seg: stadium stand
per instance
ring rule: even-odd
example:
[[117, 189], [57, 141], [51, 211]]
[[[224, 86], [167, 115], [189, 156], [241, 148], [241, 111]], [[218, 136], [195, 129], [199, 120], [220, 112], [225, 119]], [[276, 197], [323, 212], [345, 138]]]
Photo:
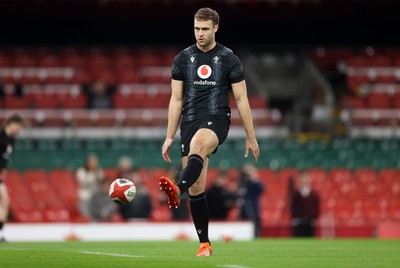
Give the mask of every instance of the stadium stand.
[[[18, 140], [9, 168], [6, 181], [13, 201], [11, 209], [14, 222], [83, 222], [88, 220], [79, 216], [74, 172], [89, 152], [96, 153], [106, 174], [112, 178], [116, 177], [117, 158], [124, 155], [131, 157], [140, 171], [152, 199], [153, 207], [152, 220], [157, 221], [171, 220], [170, 210], [163, 204], [156, 178], [165, 174], [166, 165], [160, 156], [161, 141], [160, 136], [150, 137], [148, 132], [140, 138], [120, 134], [130, 128], [137, 130], [143, 127], [161, 133], [166, 125], [166, 109], [169, 99], [170, 66], [177, 49], [86, 48], [32, 49], [19, 48], [0, 50], [0, 81], [5, 95], [1, 102], [0, 121], [13, 111], [21, 112], [29, 121], [30, 127], [24, 137]], [[262, 195], [261, 204], [263, 228], [263, 235], [282, 235], [271, 226], [289, 226], [288, 189], [288, 180], [305, 170], [313, 179], [314, 186], [322, 198], [322, 212], [321, 223], [330, 217], [335, 224], [356, 226], [375, 225], [380, 222], [400, 222], [400, 155], [398, 139], [392, 137], [375, 139], [347, 137], [311, 138], [289, 138], [276, 135], [269, 139], [263, 128], [259, 142], [262, 154], [258, 164], [261, 179], [267, 186], [267, 191]], [[337, 101], [343, 116], [347, 112], [353, 127], [380, 126], [397, 126], [399, 121], [400, 95], [397, 84], [397, 72], [398, 60], [392, 62], [388, 56], [355, 55], [351, 49], [325, 49], [319, 48], [311, 53], [311, 57], [323, 72], [335, 69], [342, 59], [348, 64], [345, 73], [347, 83], [346, 94]], [[238, 177], [238, 169], [248, 161], [240, 158], [244, 148], [243, 141], [235, 137], [230, 138], [221, 146], [209, 172], [208, 186], [217, 177], [221, 167], [229, 169], [229, 182], [235, 182]], [[257, 127], [277, 128], [283, 124], [282, 113], [271, 108], [268, 99], [255, 94], [249, 97]], [[88, 102], [86, 85], [100, 78], [116, 89], [112, 97], [113, 109], [105, 110], [87, 110]], [[233, 114], [232, 127], [241, 125], [237, 111]], [[91, 130], [88, 135], [76, 136], [77, 132]], [[280, 56], [281, 66], [287, 65], [285, 57]], [[235, 219], [237, 211], [233, 209], [229, 219]], [[288, 77], [296, 76], [291, 72], [281, 72]], [[178, 152], [173, 152], [173, 159], [179, 160]], [[264, 62], [270, 59], [270, 55], [263, 55]], [[28, 187], [17, 187], [21, 182], [26, 183]], [[233, 99], [231, 105], [236, 108]]]

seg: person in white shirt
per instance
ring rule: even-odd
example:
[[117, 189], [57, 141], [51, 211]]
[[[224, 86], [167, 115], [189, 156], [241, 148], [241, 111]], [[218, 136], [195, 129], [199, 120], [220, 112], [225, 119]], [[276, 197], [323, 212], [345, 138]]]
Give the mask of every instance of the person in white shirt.
[[104, 174], [102, 170], [99, 166], [97, 157], [92, 154], [87, 156], [84, 166], [79, 168], [76, 173], [76, 177], [78, 184], [78, 188], [79, 208], [81, 215], [85, 217], [90, 218], [90, 207], [89, 209], [91, 199], [93, 194], [98, 190], [100, 182], [103, 180]]

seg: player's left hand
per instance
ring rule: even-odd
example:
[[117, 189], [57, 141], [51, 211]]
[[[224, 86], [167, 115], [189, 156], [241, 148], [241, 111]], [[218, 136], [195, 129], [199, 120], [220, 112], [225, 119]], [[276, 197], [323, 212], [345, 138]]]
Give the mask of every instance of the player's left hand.
[[249, 150], [251, 150], [254, 158], [255, 163], [257, 163], [260, 153], [259, 147], [256, 139], [251, 139], [253, 140], [247, 139], [246, 138], [245, 148], [245, 152], [244, 157], [247, 158], [248, 156]]

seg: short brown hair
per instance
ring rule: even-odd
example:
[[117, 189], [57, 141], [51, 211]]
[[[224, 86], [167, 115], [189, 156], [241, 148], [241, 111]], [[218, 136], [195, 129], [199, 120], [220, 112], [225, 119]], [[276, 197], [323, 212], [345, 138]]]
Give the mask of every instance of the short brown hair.
[[219, 17], [218, 13], [214, 10], [210, 8], [206, 7], [208, 8], [201, 8], [195, 13], [194, 18], [201, 21], [211, 20], [215, 26], [216, 25], [219, 24]]
[[22, 125], [22, 126], [26, 126], [26, 122], [24, 118], [19, 114], [15, 113], [7, 117], [4, 122], [4, 126], [7, 126], [12, 123], [16, 123]]

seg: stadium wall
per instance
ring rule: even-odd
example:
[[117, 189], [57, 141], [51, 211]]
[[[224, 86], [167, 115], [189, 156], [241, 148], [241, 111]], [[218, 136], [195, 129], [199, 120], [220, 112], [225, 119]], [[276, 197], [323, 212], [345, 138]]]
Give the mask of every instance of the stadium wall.
[[[84, 224], [72, 223], [36, 224], [22, 224], [10, 223], [6, 225], [5, 233], [9, 241], [61, 241], [72, 240], [95, 241], [123, 241], [158, 240], [197, 240], [197, 236], [195, 231], [191, 222], [160, 223], [138, 222], [131, 222], [129, 223], [88, 223]], [[240, 222], [211, 222], [209, 230], [210, 239], [215, 240], [227, 239], [225, 237], [231, 237], [236, 240], [250, 240], [254, 238], [254, 228], [252, 222], [242, 221]]]

